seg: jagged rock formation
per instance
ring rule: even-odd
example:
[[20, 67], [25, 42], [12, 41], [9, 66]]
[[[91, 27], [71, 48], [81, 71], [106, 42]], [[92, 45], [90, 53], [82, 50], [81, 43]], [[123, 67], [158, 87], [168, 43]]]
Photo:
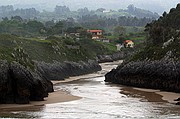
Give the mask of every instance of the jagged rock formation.
[[44, 77], [45, 77], [50, 80], [63, 80], [63, 79], [68, 77], [73, 76], [81, 75], [95, 72], [101, 70], [101, 66], [95, 61], [89, 60], [88, 62], [84, 62], [82, 61], [78, 63], [74, 62], [66, 62], [62, 63], [58, 62], [50, 63], [41, 62], [37, 62], [37, 69], [43, 76]]
[[14, 62], [8, 63], [8, 62], [4, 60], [0, 62], [0, 103], [7, 104], [17, 103], [18, 104], [26, 104], [30, 102], [31, 101], [40, 101], [44, 100], [44, 97], [47, 97], [49, 92], [53, 92], [53, 85], [50, 80], [60, 80], [66, 78], [70, 76], [75, 76], [90, 73], [101, 70], [100, 66], [97, 62], [93, 61], [74, 63], [76, 62], [68, 62], [62, 63], [58, 62], [52, 63], [36, 62], [34, 71], [31, 70], [16, 62]]
[[179, 80], [180, 76], [180, 62], [176, 62], [172, 60], [163, 60], [159, 61], [147, 61], [131, 62], [124, 65], [121, 65], [115, 69], [111, 70], [110, 72], [105, 75], [105, 81], [108, 82], [116, 83], [126, 85], [144, 88], [149, 88], [165, 90], [167, 91], [180, 92], [180, 84]]
[[36, 73], [28, 69], [16, 62], [9, 63], [6, 61], [0, 61], [0, 103], [11, 103], [24, 104], [29, 103], [30, 100], [40, 101], [41, 100], [48, 96], [48, 92], [52, 92], [53, 90], [52, 83], [48, 80], [42, 77]]

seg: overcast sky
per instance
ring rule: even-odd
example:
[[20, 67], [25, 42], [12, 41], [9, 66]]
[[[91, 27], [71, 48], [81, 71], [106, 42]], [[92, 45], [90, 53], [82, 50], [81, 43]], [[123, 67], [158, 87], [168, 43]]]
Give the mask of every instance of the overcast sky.
[[90, 9], [104, 8], [109, 9], [113, 9], [115, 10], [120, 9], [124, 9], [130, 4], [134, 4], [136, 7], [146, 9], [154, 12], [163, 13], [161, 12], [166, 11], [168, 12], [170, 8], [175, 7], [179, 2], [180, 4], [180, 0], [0, 0], [0, 5], [6, 5], [11, 4], [9, 5], [14, 5], [22, 7], [34, 7], [42, 10], [43, 9], [53, 10], [56, 4], [57, 5], [63, 5], [67, 6], [72, 10], [77, 10], [78, 8], [82, 8], [87, 7]]

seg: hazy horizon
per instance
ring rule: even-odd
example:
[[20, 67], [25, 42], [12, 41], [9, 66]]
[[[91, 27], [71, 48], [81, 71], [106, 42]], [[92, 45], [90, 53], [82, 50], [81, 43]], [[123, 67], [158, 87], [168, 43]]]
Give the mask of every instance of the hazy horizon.
[[122, 9], [126, 9], [128, 5], [132, 4], [136, 7], [152, 11], [152, 12], [156, 12], [160, 14], [161, 14], [165, 11], [169, 12], [170, 9], [176, 7], [177, 4], [180, 3], [180, 1], [178, 0], [156, 0], [147, 0], [149, 1], [141, 0], [125, 0], [127, 1], [121, 0], [113, 0], [109, 1], [103, 0], [99, 0], [95, 2], [92, 2], [88, 0], [45, 0], [47, 1], [41, 0], [25, 0], [27, 1], [19, 0], [14, 0], [12, 3], [12, 0], [8, 0], [4, 1], [5, 0], [0, 0], [2, 6], [3, 5], [12, 5], [16, 7], [14, 8], [26, 8], [33, 7], [39, 10], [48, 10], [52, 11], [55, 7], [56, 5], [60, 5], [69, 7], [72, 10], [77, 10], [77, 9], [86, 7], [91, 10], [94, 10], [98, 8], [112, 9], [115, 10]]

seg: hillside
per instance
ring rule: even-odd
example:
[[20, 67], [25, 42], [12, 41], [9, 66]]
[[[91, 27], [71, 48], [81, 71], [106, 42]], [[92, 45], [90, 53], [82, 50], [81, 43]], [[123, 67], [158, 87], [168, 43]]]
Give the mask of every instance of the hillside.
[[[59, 62], [68, 61], [87, 61], [90, 59], [95, 59], [97, 55], [111, 53], [116, 51], [116, 50], [115, 46], [111, 46], [107, 44], [100, 42], [94, 41], [90, 39], [81, 39], [78, 41], [76, 41], [70, 38], [58, 37], [53, 36], [46, 39], [30, 38], [21, 38], [16, 36], [5, 34], [1, 34], [0, 37], [0, 59], [5, 60], [11, 61], [24, 59], [24, 60], [28, 58], [28, 59], [32, 60], [48, 62], [59, 61]], [[110, 48], [115, 47], [112, 49]]]
[[125, 62], [117, 67], [117, 68], [106, 74], [106, 78], [105, 81], [110, 82], [127, 85], [146, 88], [160, 89], [163, 90], [176, 92], [180, 92], [180, 82], [179, 84], [180, 76], [180, 50], [179, 46], [180, 36], [180, 28], [179, 24], [180, 16], [180, 4], [178, 4], [176, 8], [172, 8], [168, 14], [164, 13], [162, 17], [161, 17], [157, 20], [151, 23], [146, 25], [146, 31], [148, 34], [147, 36], [146, 47], [130, 58], [125, 60]]
[[48, 96], [48, 93], [53, 91], [53, 85], [50, 80], [63, 80], [70, 76], [75, 76], [90, 73], [101, 70], [100, 66], [95, 59], [98, 54], [107, 54], [115, 52], [115, 47], [114, 50], [111, 49], [113, 46], [99, 42], [94, 41], [90, 39], [81, 39], [77, 40], [70, 38], [66, 38], [58, 36], [51, 36], [45, 39], [41, 38], [25, 38], [7, 34], [0, 34], [0, 95], [0, 103], [6, 104], [7, 103], [13, 103], [24, 104], [28, 103], [33, 100], [40, 101], [44, 100], [44, 98]]

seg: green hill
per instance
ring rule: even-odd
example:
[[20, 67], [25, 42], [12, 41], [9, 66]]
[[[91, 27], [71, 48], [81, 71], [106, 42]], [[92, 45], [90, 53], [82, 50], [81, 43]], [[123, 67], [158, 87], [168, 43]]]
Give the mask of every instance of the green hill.
[[81, 39], [77, 41], [70, 38], [58, 37], [52, 36], [45, 39], [31, 38], [21, 38], [16, 36], [5, 34], [0, 34], [0, 59], [4, 60], [13, 61], [17, 61], [21, 63], [22, 64], [30, 63], [31, 64], [33, 60], [40, 61], [48, 62], [52, 63], [53, 61], [57, 61], [61, 62], [66, 61], [86, 61], [90, 59], [95, 59], [97, 55], [104, 54], [109, 54], [115, 52], [116, 50], [115, 46], [105, 43], [94, 41], [90, 39]]
[[146, 29], [145, 30], [148, 34], [146, 46], [145, 48], [135, 55], [133, 56], [131, 60], [135, 61], [140, 60], [159, 60], [165, 58], [172, 58], [177, 61], [180, 61], [180, 50], [179, 46], [180, 36], [180, 4], [178, 4], [176, 8], [172, 8], [168, 14], [165, 11], [164, 14], [159, 19], [151, 23], [146, 25]]
[[[169, 13], [164, 13], [162, 17], [161, 17], [157, 20], [151, 23], [146, 25], [147, 39], [145, 48], [144, 48], [140, 51], [127, 60], [122, 64], [117, 67], [117, 68], [112, 70], [108, 73], [106, 75], [105, 81], [125, 85], [143, 88], [147, 88], [158, 89], [168, 91], [176, 92], [180, 93], [180, 81], [179, 83], [180, 77], [180, 47], [179, 49], [180, 41], [180, 28], [179, 24], [180, 16], [180, 4], [178, 4], [176, 8], [171, 9]], [[179, 106], [180, 102], [177, 102]]]

